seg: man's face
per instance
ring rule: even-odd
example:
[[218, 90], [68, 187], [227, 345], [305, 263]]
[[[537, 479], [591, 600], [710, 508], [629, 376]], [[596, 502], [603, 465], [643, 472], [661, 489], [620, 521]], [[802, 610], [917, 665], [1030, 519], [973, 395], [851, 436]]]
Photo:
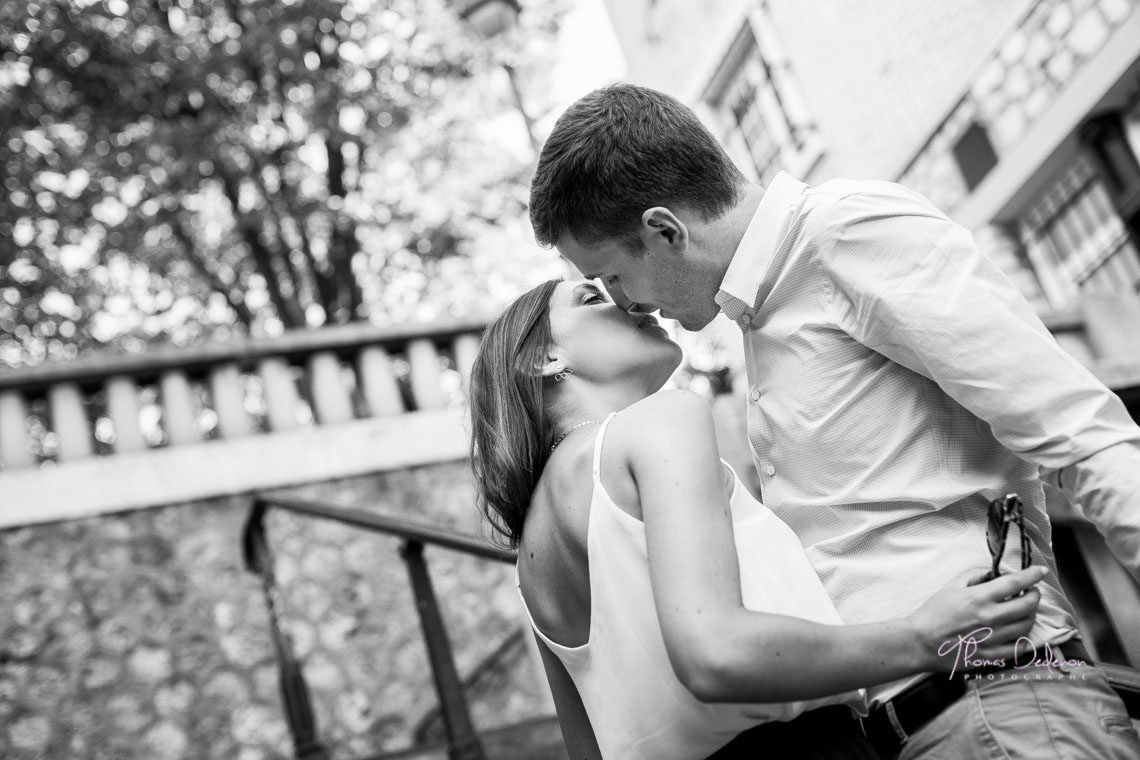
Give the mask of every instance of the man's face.
[[694, 331], [702, 329], [718, 314], [715, 298], [720, 282], [719, 276], [713, 275], [693, 263], [696, 259], [688, 255], [689, 250], [678, 250], [676, 246], [650, 238], [648, 248], [637, 255], [614, 239], [590, 246], [581, 245], [569, 235], [563, 235], [556, 245], [557, 251], [581, 272], [585, 278], [599, 280], [622, 309], [634, 306], [636, 311], [645, 312], [659, 311], [662, 317], [676, 320], [686, 330]]

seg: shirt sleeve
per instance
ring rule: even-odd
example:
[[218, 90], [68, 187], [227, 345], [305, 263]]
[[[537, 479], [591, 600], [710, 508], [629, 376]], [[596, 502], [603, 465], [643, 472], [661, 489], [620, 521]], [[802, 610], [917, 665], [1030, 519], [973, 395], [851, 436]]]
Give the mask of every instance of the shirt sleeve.
[[1061, 348], [1014, 285], [978, 248], [967, 230], [951, 221], [923, 198], [891, 183], [875, 183], [875, 189], [838, 198], [822, 226], [819, 258], [837, 320], [855, 339], [891, 360], [937, 383], [951, 398], [989, 425], [997, 439], [1015, 454], [1050, 471], [1073, 467], [1072, 476], [1060, 483], [1107, 538], [1110, 548], [1135, 576], [1140, 577], [1140, 498], [1137, 491], [1140, 467], [1136, 464], [1140, 430], [1129, 416], [1121, 400], [1077, 360]]
[[1140, 520], [1137, 515], [1140, 510], [1140, 444], [1125, 442], [1102, 450], [1056, 473], [1059, 484], [1074, 502], [1081, 504], [1086, 516], [1100, 529], [1114, 555], [1124, 564], [1135, 579], [1140, 583]]

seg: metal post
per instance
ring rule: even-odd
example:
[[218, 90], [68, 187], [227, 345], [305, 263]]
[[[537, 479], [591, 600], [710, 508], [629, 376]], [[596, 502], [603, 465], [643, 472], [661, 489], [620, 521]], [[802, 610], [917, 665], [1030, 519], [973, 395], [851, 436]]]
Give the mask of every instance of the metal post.
[[319, 742], [308, 688], [299, 662], [294, 654], [291, 637], [282, 626], [280, 596], [274, 580], [272, 556], [265, 537], [263, 519], [266, 505], [258, 500], [254, 505], [246, 524], [243, 539], [243, 547], [247, 569], [261, 576], [264, 595], [269, 612], [270, 627], [279, 666], [279, 683], [286, 721], [293, 740], [295, 755], [298, 760], [330, 760], [329, 751]]
[[534, 122], [523, 102], [522, 94], [517, 81], [515, 68], [503, 62], [502, 67], [506, 72], [511, 89], [513, 98], [517, 109], [524, 119], [529, 141], [533, 151], [536, 161], [541, 152], [542, 145], [536, 134]]
[[484, 752], [472, 725], [462, 687], [456, 668], [452, 651], [423, 555], [423, 544], [415, 540], [403, 543], [400, 554], [406, 563], [428, 653], [444, 726], [448, 739], [448, 760], [485, 760]]

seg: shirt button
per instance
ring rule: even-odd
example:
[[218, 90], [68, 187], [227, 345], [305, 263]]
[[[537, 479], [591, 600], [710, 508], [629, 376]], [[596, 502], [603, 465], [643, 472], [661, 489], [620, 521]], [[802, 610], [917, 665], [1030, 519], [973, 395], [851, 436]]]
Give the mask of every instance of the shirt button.
[[749, 395], [750, 399], [754, 402], [758, 402], [761, 398], [761, 394], [759, 390], [753, 388]]
[[770, 477], [775, 476], [776, 470], [773, 464], [770, 463], [766, 465], [765, 470], [766, 475]]
[[741, 315], [740, 321], [742, 325], [746, 326], [750, 325], [751, 321], [751, 317], [748, 313]]

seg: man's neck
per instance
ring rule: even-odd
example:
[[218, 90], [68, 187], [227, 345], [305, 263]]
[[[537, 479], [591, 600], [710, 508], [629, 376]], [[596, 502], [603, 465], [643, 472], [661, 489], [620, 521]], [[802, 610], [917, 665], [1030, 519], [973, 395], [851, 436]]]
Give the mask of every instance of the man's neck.
[[766, 192], [763, 186], [747, 182], [740, 201], [723, 216], [714, 223], [712, 231], [715, 243], [714, 247], [722, 273], [726, 272]]

